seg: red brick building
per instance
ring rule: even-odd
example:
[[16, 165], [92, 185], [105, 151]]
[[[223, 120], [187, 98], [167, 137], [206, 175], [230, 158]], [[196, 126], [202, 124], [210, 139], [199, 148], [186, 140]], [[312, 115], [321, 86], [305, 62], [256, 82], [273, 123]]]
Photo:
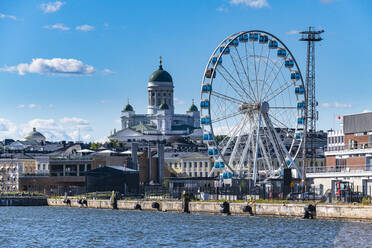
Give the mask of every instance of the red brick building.
[[328, 131], [327, 150], [325, 153], [326, 159], [326, 168], [329, 170], [341, 171], [364, 170], [372, 170], [372, 112], [356, 114], [343, 116], [343, 130], [335, 131]]

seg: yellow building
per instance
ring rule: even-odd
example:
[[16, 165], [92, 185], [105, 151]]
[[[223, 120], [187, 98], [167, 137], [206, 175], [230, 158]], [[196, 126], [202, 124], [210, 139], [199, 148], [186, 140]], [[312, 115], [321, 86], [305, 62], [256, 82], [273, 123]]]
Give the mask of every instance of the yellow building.
[[164, 155], [165, 165], [168, 167], [170, 172], [184, 176], [195, 177], [207, 177], [212, 168], [213, 163], [210, 157], [205, 154], [196, 152], [173, 152], [167, 153], [167, 151]]
[[0, 190], [3, 192], [15, 191], [19, 191], [19, 177], [25, 175], [29, 175], [37, 173], [37, 162], [35, 159], [21, 158], [6, 158], [4, 159], [0, 159]]

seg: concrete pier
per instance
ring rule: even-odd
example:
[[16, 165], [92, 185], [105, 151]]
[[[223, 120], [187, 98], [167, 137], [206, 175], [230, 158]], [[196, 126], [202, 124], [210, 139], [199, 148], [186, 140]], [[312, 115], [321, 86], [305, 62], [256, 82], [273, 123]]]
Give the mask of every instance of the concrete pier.
[[[249, 203], [236, 203], [232, 202], [229, 207], [231, 215], [249, 215], [249, 213], [243, 211], [243, 207], [249, 205], [252, 207], [253, 215], [264, 216], [300, 217], [304, 217], [304, 208], [308, 204], [300, 204]], [[368, 220], [372, 221], [372, 205], [335, 205], [317, 204], [315, 218], [334, 218], [349, 219]], [[137, 203], [143, 211], [169, 211], [182, 212], [182, 201], [140, 200], [118, 200], [117, 205], [118, 209], [127, 210], [135, 210]], [[190, 213], [206, 213], [219, 214], [221, 210], [221, 202], [209, 201], [199, 201], [197, 202], [190, 202], [189, 207]], [[96, 208], [111, 209], [110, 200], [88, 200], [87, 208]], [[60, 206], [69, 207], [69, 205], [63, 203], [63, 199], [58, 199], [48, 198], [48, 206]], [[87, 207], [78, 203], [78, 199], [71, 198], [71, 207]], [[153, 205], [154, 201], [159, 204], [159, 208], [154, 208]]]

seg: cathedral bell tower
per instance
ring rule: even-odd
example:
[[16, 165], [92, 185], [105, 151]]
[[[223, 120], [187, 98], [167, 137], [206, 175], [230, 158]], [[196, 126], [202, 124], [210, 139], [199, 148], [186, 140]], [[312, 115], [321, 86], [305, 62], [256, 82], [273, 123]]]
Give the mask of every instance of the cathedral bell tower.
[[162, 62], [162, 57], [160, 57], [160, 61], [158, 70], [154, 71], [151, 75], [148, 84], [148, 109], [147, 114], [157, 114], [158, 111], [163, 103], [167, 103], [170, 112], [173, 116], [174, 112], [174, 106], [173, 93], [174, 89], [172, 77], [168, 72], [163, 69]]

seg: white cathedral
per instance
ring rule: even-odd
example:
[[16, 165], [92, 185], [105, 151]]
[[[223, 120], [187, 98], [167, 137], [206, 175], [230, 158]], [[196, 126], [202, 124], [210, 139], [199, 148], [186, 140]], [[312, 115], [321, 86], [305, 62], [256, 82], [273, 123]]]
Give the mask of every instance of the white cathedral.
[[147, 114], [136, 114], [133, 107], [130, 105], [129, 101], [122, 111], [121, 116], [121, 123], [122, 129], [118, 131], [115, 130], [108, 138], [126, 142], [130, 141], [153, 140], [161, 140], [166, 139], [172, 136], [176, 136], [180, 135], [185, 136], [201, 136], [200, 121], [200, 113], [193, 101], [186, 114], [174, 114], [174, 87], [171, 75], [163, 69], [161, 57], [160, 62], [159, 69], [153, 72], [150, 77], [148, 84], [148, 103]]

